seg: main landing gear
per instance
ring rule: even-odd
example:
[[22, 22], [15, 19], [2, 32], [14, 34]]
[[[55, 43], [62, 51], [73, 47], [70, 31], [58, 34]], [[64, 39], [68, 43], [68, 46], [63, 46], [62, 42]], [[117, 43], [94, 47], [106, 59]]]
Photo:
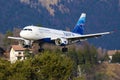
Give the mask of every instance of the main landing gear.
[[44, 50], [45, 49], [41, 48], [37, 51], [42, 52], [44, 52]]
[[44, 52], [44, 48], [42, 48], [42, 45], [44, 44], [39, 43], [39, 47], [41, 47], [37, 50], [40, 52]]
[[66, 48], [65, 45], [63, 49], [62, 47], [62, 52], [68, 52], [68, 48]]
[[[43, 43], [39, 43], [39, 47], [38, 51], [40, 52], [44, 52], [44, 48], [42, 48]], [[62, 52], [68, 52], [68, 49], [65, 45], [62, 49]]]

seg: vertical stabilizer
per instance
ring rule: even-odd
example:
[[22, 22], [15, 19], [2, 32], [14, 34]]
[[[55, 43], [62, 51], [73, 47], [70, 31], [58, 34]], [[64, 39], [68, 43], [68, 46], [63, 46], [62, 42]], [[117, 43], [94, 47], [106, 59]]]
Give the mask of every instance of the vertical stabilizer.
[[86, 17], [86, 13], [82, 13], [76, 25], [72, 31], [72, 32], [80, 34], [83, 34], [84, 32], [84, 26]]

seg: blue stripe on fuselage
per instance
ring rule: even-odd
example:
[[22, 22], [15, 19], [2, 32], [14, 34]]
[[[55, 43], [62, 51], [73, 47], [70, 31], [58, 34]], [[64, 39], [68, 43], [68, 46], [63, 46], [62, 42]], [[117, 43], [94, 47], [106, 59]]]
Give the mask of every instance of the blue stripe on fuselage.
[[47, 42], [51, 42], [51, 38], [43, 38], [42, 41]]

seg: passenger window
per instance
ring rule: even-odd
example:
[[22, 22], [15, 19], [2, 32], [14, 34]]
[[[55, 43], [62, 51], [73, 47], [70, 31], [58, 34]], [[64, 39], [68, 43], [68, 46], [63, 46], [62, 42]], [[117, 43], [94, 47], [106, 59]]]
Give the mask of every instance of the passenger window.
[[22, 29], [26, 31], [28, 29]]

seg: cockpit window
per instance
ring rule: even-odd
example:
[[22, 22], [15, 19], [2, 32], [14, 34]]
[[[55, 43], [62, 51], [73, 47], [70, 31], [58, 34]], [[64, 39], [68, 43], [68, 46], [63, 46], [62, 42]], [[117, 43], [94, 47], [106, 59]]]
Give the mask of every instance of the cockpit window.
[[28, 29], [28, 31], [32, 31], [32, 29]]
[[24, 29], [22, 30], [26, 30], [28, 29]]
[[23, 29], [25, 31], [32, 31], [32, 29], [25, 29], [27, 28]]

